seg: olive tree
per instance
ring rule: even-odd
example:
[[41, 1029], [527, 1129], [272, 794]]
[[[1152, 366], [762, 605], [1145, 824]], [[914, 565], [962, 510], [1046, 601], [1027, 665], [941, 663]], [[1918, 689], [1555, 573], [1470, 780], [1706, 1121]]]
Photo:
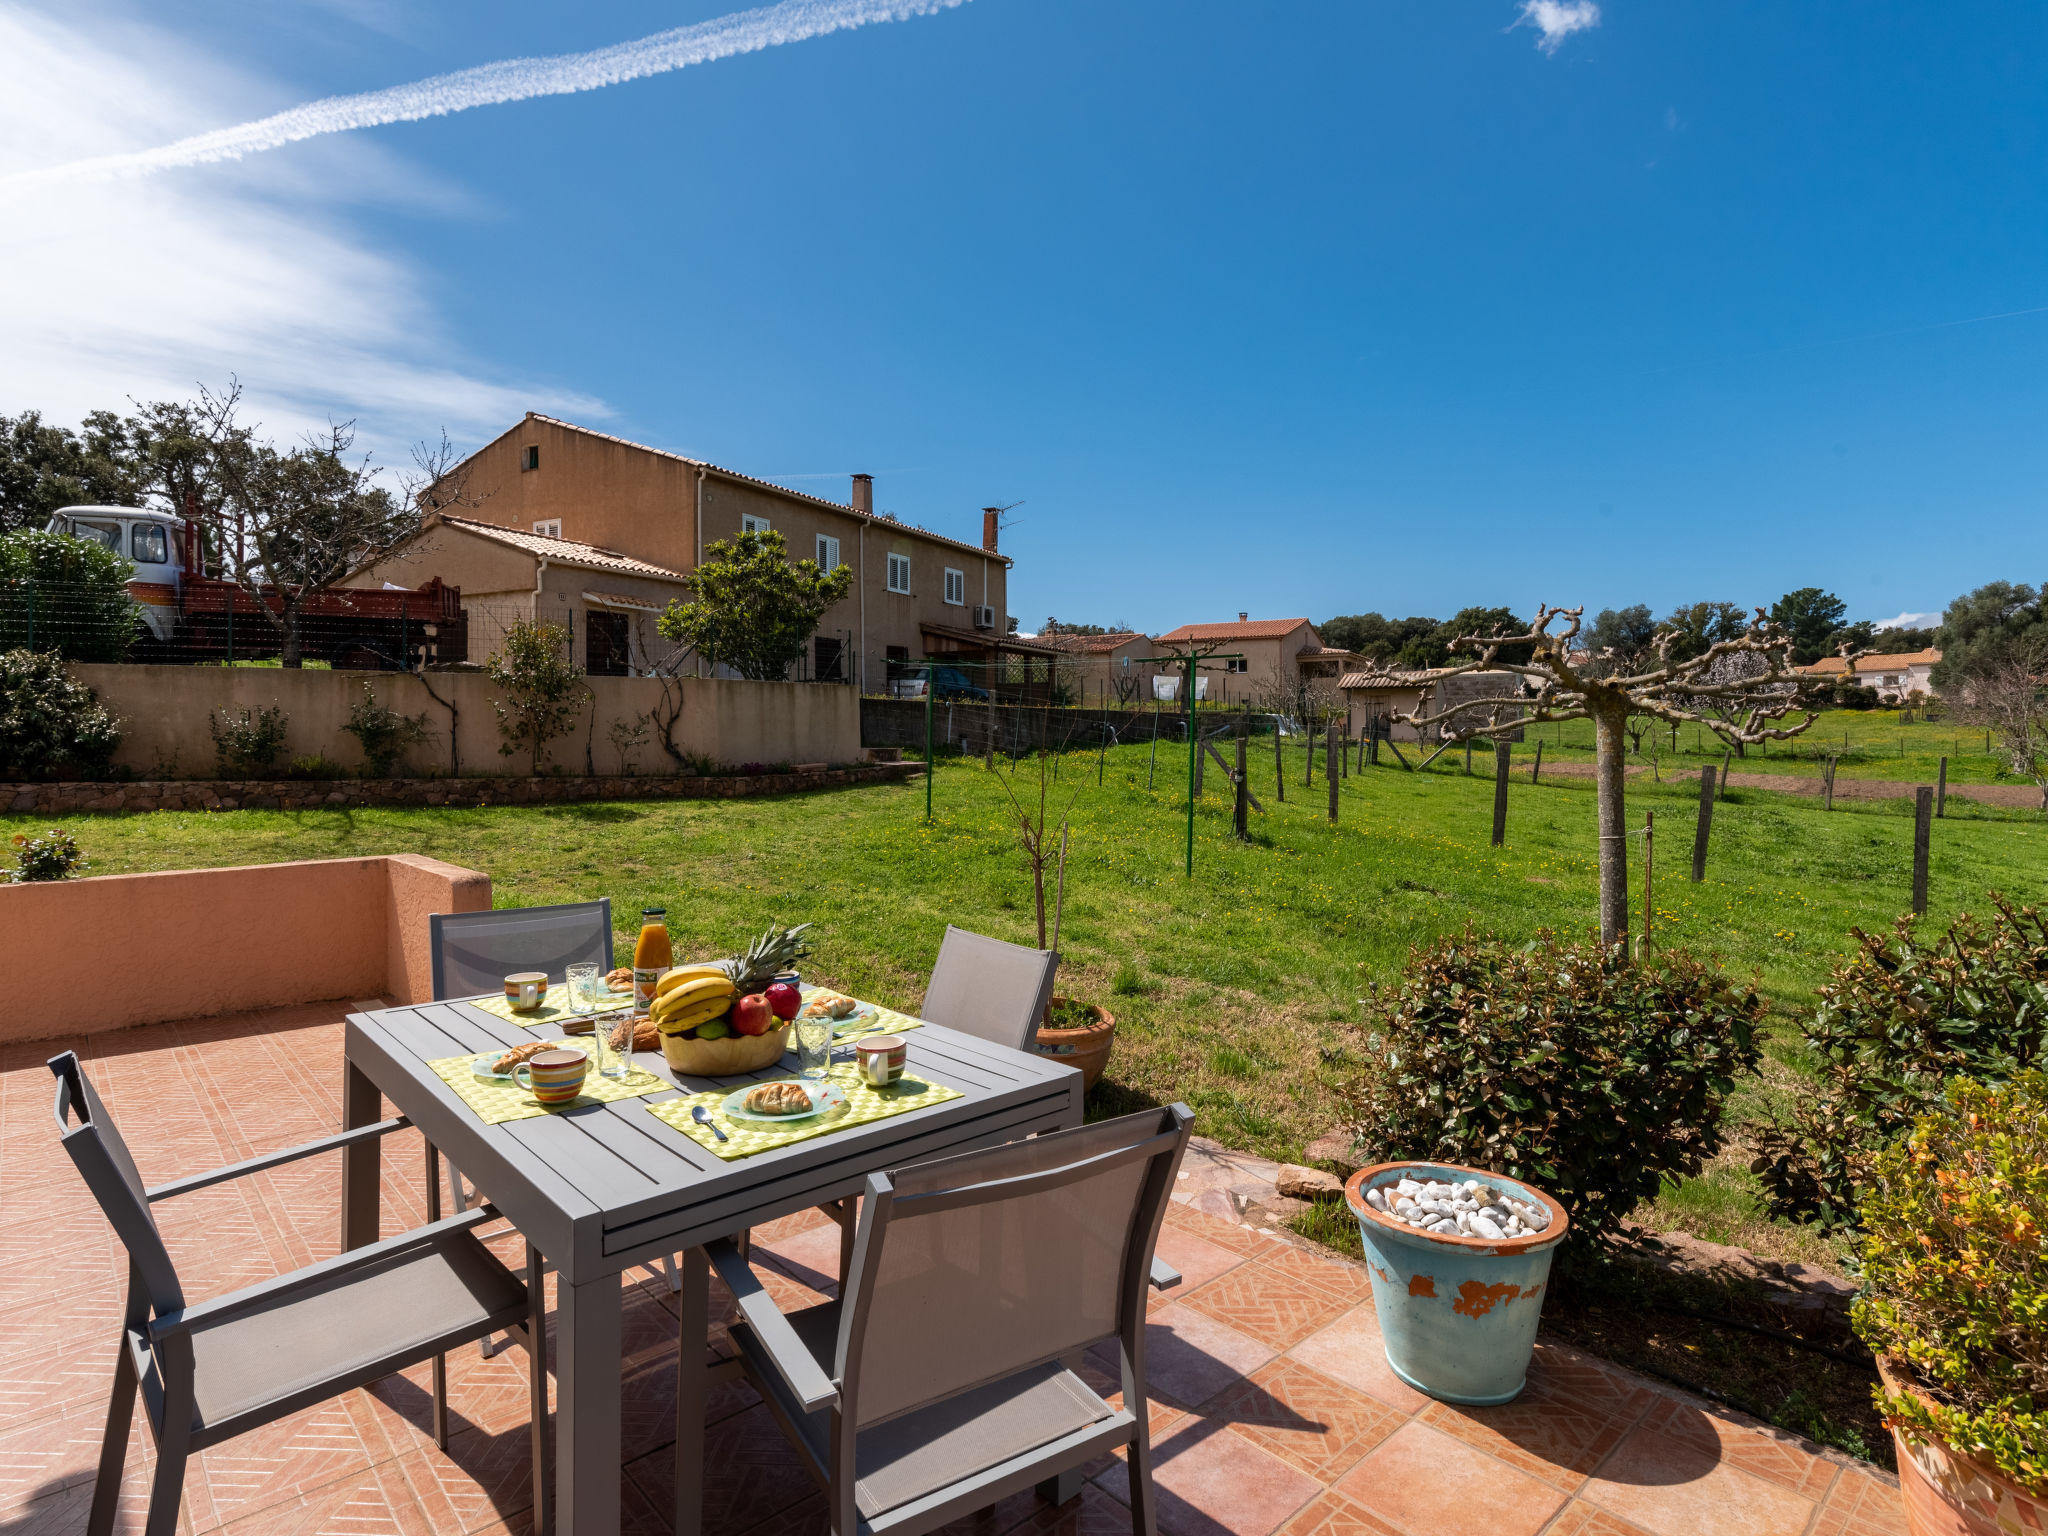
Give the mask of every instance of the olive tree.
[[686, 604], [672, 601], [658, 621], [659, 632], [671, 641], [693, 648], [711, 663], [728, 665], [749, 680], [784, 680], [791, 666], [801, 659], [825, 612], [850, 593], [854, 570], [843, 564], [827, 574], [811, 558], [791, 562], [781, 533], [744, 531], [732, 539], [715, 541], [706, 549], [703, 561], [683, 579], [696, 601]]
[[[1490, 693], [1461, 700], [1428, 714], [1421, 705], [1403, 721], [1419, 730], [1439, 726], [1452, 738], [1478, 735], [1519, 713], [1522, 720], [1537, 723], [1590, 718], [1595, 724], [1601, 943], [1609, 946], [1626, 941], [1628, 925], [1625, 790], [1626, 734], [1631, 714], [1705, 726], [1732, 744], [1789, 738], [1808, 728], [1818, 716], [1810, 712], [1798, 725], [1776, 726], [1799, 703], [1803, 679], [1793, 671], [1790, 636], [1759, 609], [1747, 630], [1692, 651], [1693, 634], [1669, 622], [1658, 631], [1651, 656], [1623, 669], [1606, 650], [1577, 650], [1584, 609], [1540, 608], [1525, 633], [1462, 634], [1452, 642], [1452, 652], [1475, 656], [1451, 672], [1499, 672], [1512, 680]], [[1760, 671], [1729, 661], [1737, 656], [1762, 662]]]

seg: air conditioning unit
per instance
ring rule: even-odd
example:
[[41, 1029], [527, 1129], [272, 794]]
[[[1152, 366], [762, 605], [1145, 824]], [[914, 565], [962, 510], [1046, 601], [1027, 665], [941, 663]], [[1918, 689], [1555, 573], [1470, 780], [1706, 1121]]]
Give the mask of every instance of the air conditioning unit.
[[995, 613], [992, 607], [984, 605], [977, 605], [973, 611], [973, 624], [976, 629], [993, 629], [995, 625]]

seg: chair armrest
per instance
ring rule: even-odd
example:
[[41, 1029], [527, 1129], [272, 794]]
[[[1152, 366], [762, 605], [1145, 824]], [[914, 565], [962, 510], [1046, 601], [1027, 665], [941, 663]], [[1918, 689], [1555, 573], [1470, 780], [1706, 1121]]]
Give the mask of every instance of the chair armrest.
[[249, 1159], [185, 1178], [171, 1181], [146, 1191], [146, 1199], [151, 1203], [185, 1194], [328, 1151], [344, 1149], [362, 1142], [377, 1139], [408, 1126], [412, 1123], [402, 1116], [343, 1132], [295, 1147]]
[[149, 1324], [148, 1331], [152, 1343], [253, 1306], [281, 1299], [321, 1281], [419, 1245], [440, 1242], [459, 1233], [500, 1219], [496, 1207], [487, 1204], [375, 1243], [347, 1250], [336, 1256], [171, 1313], [164, 1314]]
[[1152, 1260], [1149, 1278], [1149, 1283], [1152, 1288], [1162, 1291], [1171, 1289], [1181, 1284], [1183, 1277], [1181, 1273], [1155, 1256]]
[[719, 1239], [705, 1246], [707, 1256], [791, 1393], [808, 1413], [837, 1404], [839, 1386], [823, 1372], [730, 1238]]

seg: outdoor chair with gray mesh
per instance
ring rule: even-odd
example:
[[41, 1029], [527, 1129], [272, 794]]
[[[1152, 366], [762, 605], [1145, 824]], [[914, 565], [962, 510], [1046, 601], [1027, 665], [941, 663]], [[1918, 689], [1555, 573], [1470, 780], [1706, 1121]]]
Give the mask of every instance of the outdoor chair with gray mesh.
[[[1155, 1536], [1144, 1356], [1146, 1298], [1154, 1245], [1193, 1120], [1188, 1108], [1166, 1107], [868, 1177], [852, 1262], [838, 1299], [785, 1316], [730, 1239], [710, 1244], [707, 1254], [740, 1310], [729, 1331], [744, 1370], [825, 1492], [833, 1536], [916, 1536], [1026, 1488], [1048, 1486], [1115, 1446], [1127, 1445], [1132, 1527], [1137, 1536]], [[1091, 1346], [1110, 1340], [1119, 1347], [1123, 1409], [1112, 1408], [1071, 1368]]]
[[[520, 970], [546, 971], [550, 984], [565, 982], [567, 965], [580, 962], [597, 963], [601, 974], [613, 968], [613, 936], [609, 898], [592, 902], [429, 915], [433, 995], [436, 1001], [501, 993], [504, 976]], [[450, 1201], [459, 1212], [482, 1196], [450, 1161], [446, 1167]], [[673, 1292], [680, 1290], [680, 1275], [671, 1258], [665, 1256], [656, 1263]], [[488, 1358], [499, 1346], [489, 1339], [480, 1342], [481, 1352]], [[438, 1150], [431, 1153], [429, 1179], [437, 1179]]]
[[87, 1536], [110, 1536], [115, 1521], [137, 1388], [158, 1453], [143, 1536], [174, 1536], [189, 1457], [215, 1444], [426, 1360], [434, 1361], [434, 1434], [443, 1450], [448, 1441], [444, 1352], [497, 1330], [513, 1330], [528, 1347], [536, 1526], [545, 1530], [549, 1498], [542, 1446], [546, 1419], [545, 1304], [538, 1252], [528, 1245], [523, 1282], [476, 1238], [473, 1229], [498, 1217], [487, 1205], [199, 1303], [189, 1303], [150, 1208], [158, 1202], [385, 1135], [410, 1123], [401, 1117], [146, 1189], [128, 1149], [72, 1051], [47, 1062], [57, 1079], [55, 1113], [64, 1146], [130, 1256], [130, 1280]]
[[948, 925], [919, 1017], [1016, 1050], [1030, 1050], [1052, 994], [1058, 954], [1008, 943]]

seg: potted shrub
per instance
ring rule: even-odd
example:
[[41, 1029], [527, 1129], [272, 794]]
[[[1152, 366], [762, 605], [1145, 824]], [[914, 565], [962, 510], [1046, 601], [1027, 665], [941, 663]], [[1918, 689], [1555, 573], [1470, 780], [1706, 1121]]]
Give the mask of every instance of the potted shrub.
[[1037, 1052], [1080, 1070], [1084, 1077], [1084, 1092], [1093, 1088], [1103, 1073], [1113, 1044], [1116, 1022], [1115, 1016], [1101, 1006], [1054, 995], [1034, 1040]]
[[1906, 1139], [1877, 1155], [1873, 1181], [1863, 1193], [1865, 1287], [1851, 1314], [1858, 1333], [1878, 1356], [1883, 1382], [1875, 1397], [1894, 1435], [1907, 1523], [1916, 1536], [1991, 1536], [2048, 1529], [2048, 1176], [2048, 1076], [2028, 1071], [1995, 1088], [1958, 1079], [1943, 1108], [1920, 1119]]

